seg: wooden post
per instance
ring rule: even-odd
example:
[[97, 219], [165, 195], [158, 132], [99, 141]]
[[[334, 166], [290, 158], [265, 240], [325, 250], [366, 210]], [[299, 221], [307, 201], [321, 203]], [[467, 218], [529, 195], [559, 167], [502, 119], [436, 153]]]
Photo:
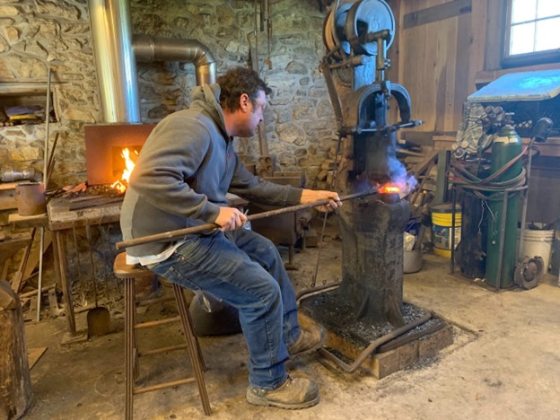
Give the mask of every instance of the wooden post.
[[8, 282], [0, 279], [0, 383], [0, 419], [16, 419], [22, 417], [32, 403], [33, 397], [24, 334], [24, 326], [21, 305], [18, 297], [11, 288]]

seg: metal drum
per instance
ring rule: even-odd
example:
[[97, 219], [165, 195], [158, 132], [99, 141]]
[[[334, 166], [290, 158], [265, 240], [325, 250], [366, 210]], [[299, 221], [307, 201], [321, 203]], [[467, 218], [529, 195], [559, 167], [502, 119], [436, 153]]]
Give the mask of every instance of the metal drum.
[[19, 216], [28, 216], [46, 213], [46, 201], [44, 193], [44, 184], [36, 182], [24, 182], [16, 185], [16, 202]]

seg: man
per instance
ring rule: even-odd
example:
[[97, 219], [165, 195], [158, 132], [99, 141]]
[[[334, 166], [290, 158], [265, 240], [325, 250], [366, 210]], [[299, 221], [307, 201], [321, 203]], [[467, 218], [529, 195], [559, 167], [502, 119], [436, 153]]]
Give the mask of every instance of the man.
[[233, 146], [234, 136], [252, 137], [262, 119], [270, 89], [254, 70], [235, 68], [220, 77], [217, 84], [196, 88], [190, 109], [179, 111], [163, 119], [154, 129], [144, 145], [132, 175], [121, 211], [121, 228], [125, 239], [212, 222], [222, 228], [208, 233], [184, 236], [180, 241], [164, 243], [159, 242], [127, 248], [127, 262], [143, 264], [170, 281], [191, 289], [206, 291], [238, 309], [240, 324], [247, 343], [250, 357], [247, 399], [250, 403], [292, 409], [309, 407], [319, 402], [318, 385], [306, 378], [288, 376], [285, 366], [287, 357], [318, 348], [323, 337], [319, 329], [303, 330], [298, 324], [295, 294], [276, 247], [267, 239], [242, 227], [248, 218], [236, 208], [228, 207], [226, 197], [228, 191], [255, 202], [283, 206], [328, 199], [330, 209], [342, 205], [336, 192], [302, 189], [266, 182], [253, 175], [240, 163]]

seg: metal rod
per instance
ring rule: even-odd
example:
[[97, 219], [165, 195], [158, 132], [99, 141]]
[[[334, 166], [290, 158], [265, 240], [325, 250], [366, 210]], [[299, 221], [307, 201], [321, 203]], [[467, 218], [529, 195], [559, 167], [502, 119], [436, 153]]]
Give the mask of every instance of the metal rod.
[[326, 227], [328, 216], [326, 212], [323, 217], [322, 227], [319, 241], [318, 246], [316, 262], [313, 277], [312, 276], [311, 288], [315, 288], [318, 275], [320, 261], [321, 251], [321, 244], [324, 238], [324, 234]]
[[[51, 70], [50, 64], [47, 63], [47, 90], [45, 112], [45, 133], [43, 163], [43, 183], [45, 191], [47, 187], [48, 156], [49, 156], [48, 148], [49, 134], [50, 110]], [[41, 300], [43, 269], [43, 255], [44, 249], [45, 229], [42, 225], [40, 229], [39, 264], [38, 284], [37, 295], [37, 313], [36, 320], [40, 322]]]
[[352, 373], [359, 367], [360, 367], [369, 356], [374, 353], [377, 348], [386, 343], [428, 321], [432, 316], [431, 312], [428, 314], [402, 327], [398, 328], [387, 334], [371, 342], [368, 346], [357, 358], [352, 364], [346, 363], [333, 353], [325, 348], [320, 348], [319, 351], [321, 355], [334, 362], [339, 367], [348, 373]]
[[[165, 241], [190, 234], [198, 233], [219, 228], [219, 225], [212, 223], [207, 223], [201, 225], [174, 230], [118, 242], [116, 244], [116, 249], [118, 250], [129, 247], [154, 242]], [[327, 205], [331, 200], [325, 199], [309, 203], [296, 205], [254, 214], [247, 217], [248, 221], [258, 220], [282, 214], [295, 212], [306, 209], [316, 207]], [[377, 190], [370, 190], [365, 192], [351, 194], [346, 196], [340, 197], [339, 201], [344, 201], [353, 199], [362, 198], [370, 195], [377, 194]]]
[[532, 162], [532, 150], [533, 140], [531, 140], [528, 146], [527, 150], [528, 154], [528, 158], [526, 174], [526, 181], [525, 185], [527, 188], [523, 193], [524, 201], [523, 199], [523, 204], [521, 220], [521, 226], [520, 237], [517, 244], [516, 251], [516, 256], [517, 260], [522, 260], [524, 256], [520, 256], [521, 250], [521, 245], [524, 240], [527, 210], [528, 209], [529, 187], [530, 177]]
[[39, 270], [38, 277], [37, 300], [37, 310], [36, 321], [40, 321], [41, 302], [42, 292], [43, 267], [43, 256], [44, 250], [45, 234], [45, 230], [44, 226], [40, 226], [40, 236], [39, 259]]
[[[321, 246], [320, 246], [323, 241], [327, 222], [328, 214], [324, 213], [322, 227], [318, 244], [318, 247], [316, 263], [314, 274], [312, 279], [311, 288], [315, 288], [318, 275], [320, 259], [321, 255]], [[339, 171], [338, 166], [340, 156], [342, 139], [343, 138], [339, 132], [335, 157], [335, 166], [333, 176], [330, 185], [330, 189], [335, 189], [336, 181], [337, 176]]]
[[76, 224], [74, 221], [72, 224], [72, 233], [73, 243], [74, 249], [76, 253], [77, 277], [78, 283], [80, 284], [81, 294], [80, 292], [81, 298], [81, 303], [83, 306], [87, 306], [87, 296], [85, 288], [82, 283], [82, 271], [80, 258], [79, 253], [80, 253], [77, 238]]
[[450, 241], [451, 245], [450, 254], [451, 252], [450, 270], [453, 275], [455, 267], [454, 261], [455, 259], [455, 234], [456, 212], [457, 190], [454, 184], [451, 189], [452, 201], [452, 215], [451, 232], [451, 236]]
[[50, 155], [48, 160], [47, 171], [47, 175], [45, 183], [45, 190], [47, 190], [47, 186], [48, 184], [54, 168], [54, 163], [55, 161], [54, 156], [58, 141], [59, 137], [59, 133], [57, 132], [54, 139], [52, 147], [50, 150]]
[[50, 118], [51, 84], [51, 68], [50, 63], [47, 63], [47, 91], [45, 111], [45, 135], [44, 144], [43, 167], [43, 183], [46, 191], [47, 188], [49, 155], [49, 128]]
[[303, 300], [315, 295], [337, 289], [341, 284], [341, 282], [333, 283], [316, 287], [305, 289], [299, 292], [296, 297], [296, 300], [298, 304]]
[[93, 252], [91, 232], [89, 223], [86, 222], [85, 228], [88, 245], [88, 251], [90, 263], [91, 273], [92, 279], [92, 283], [94, 294], [95, 307], [98, 308], [98, 302], [97, 279], [97, 271], [95, 266]]
[[505, 230], [506, 230], [508, 198], [510, 190], [506, 189], [503, 194], [504, 194], [502, 204], [502, 218], [500, 222], [499, 233], [499, 244], [498, 265], [498, 269], [496, 281], [496, 290], [500, 290], [501, 286], [501, 279], [503, 271], [502, 265], [503, 265], [504, 256], [503, 256], [505, 244]]

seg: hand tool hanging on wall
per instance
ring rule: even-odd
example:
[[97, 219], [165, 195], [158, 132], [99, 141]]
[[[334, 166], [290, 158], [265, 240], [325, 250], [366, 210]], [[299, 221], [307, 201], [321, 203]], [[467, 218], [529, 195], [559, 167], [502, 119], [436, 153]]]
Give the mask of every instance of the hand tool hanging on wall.
[[[211, 223], [200, 225], [161, 233], [118, 242], [116, 244], [117, 250], [133, 246], [154, 242], [159, 242], [184, 236], [188, 234], [198, 233], [219, 228], [219, 224]], [[248, 221], [257, 220], [282, 214], [295, 212], [310, 208], [325, 206], [331, 201], [326, 199], [309, 203], [296, 205], [254, 214], [247, 217]], [[340, 197], [340, 201], [344, 201], [362, 198], [372, 195], [377, 194], [377, 190], [372, 189], [364, 192], [356, 193]]]

